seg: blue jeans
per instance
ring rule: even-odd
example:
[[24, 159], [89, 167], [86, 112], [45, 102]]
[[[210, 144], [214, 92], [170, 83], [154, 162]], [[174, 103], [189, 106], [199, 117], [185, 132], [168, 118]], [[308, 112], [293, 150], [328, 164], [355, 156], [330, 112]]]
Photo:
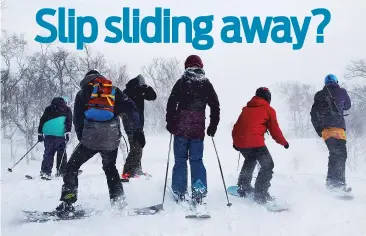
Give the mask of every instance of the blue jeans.
[[173, 168], [172, 179], [172, 187], [173, 191], [179, 195], [184, 195], [187, 191], [187, 160], [189, 160], [191, 173], [192, 197], [196, 198], [201, 197], [205, 197], [207, 193], [207, 183], [206, 170], [202, 161], [204, 144], [203, 139], [191, 139], [180, 136], [174, 136], [174, 148], [175, 164]]

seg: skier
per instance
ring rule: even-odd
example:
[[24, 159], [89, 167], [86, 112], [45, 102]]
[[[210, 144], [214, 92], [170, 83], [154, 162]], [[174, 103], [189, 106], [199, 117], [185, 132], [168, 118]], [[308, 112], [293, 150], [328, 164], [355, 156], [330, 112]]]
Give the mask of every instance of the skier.
[[40, 119], [38, 130], [38, 142], [44, 142], [45, 147], [42, 164], [40, 174], [41, 178], [46, 180], [50, 180], [54, 161], [54, 156], [57, 151], [56, 177], [63, 175], [67, 160], [66, 145], [69, 140], [69, 135], [71, 131], [72, 121], [72, 113], [70, 107], [67, 106], [67, 102], [66, 97], [56, 97], [52, 99], [51, 104], [45, 110], [43, 114]]
[[326, 186], [332, 190], [351, 191], [351, 188], [346, 187], [345, 170], [345, 165], [347, 157], [346, 138], [346, 126], [344, 116], [344, 111], [351, 109], [351, 100], [346, 90], [338, 85], [338, 80], [336, 76], [332, 74], [328, 74], [325, 79], [325, 85], [322, 90], [318, 91], [315, 95], [311, 111], [311, 121], [319, 137], [322, 137], [326, 144], [329, 150], [328, 171], [326, 179]]
[[[264, 204], [275, 199], [271, 196], [268, 191], [272, 177], [274, 165], [273, 160], [265, 144], [264, 135], [268, 129], [272, 137], [277, 143], [282, 145], [287, 149], [289, 148], [289, 144], [284, 137], [279, 127], [275, 110], [270, 106], [271, 98], [271, 94], [268, 88], [261, 87], [256, 90], [255, 95], [242, 110], [240, 115], [232, 130], [233, 145], [234, 149], [240, 152], [245, 159], [238, 180], [238, 192], [241, 197], [246, 197], [254, 192], [254, 201], [259, 204]], [[257, 161], [260, 163], [260, 170], [256, 179], [255, 188], [251, 186], [252, 177]]]
[[[142, 153], [142, 148], [136, 138], [134, 137], [129, 120], [124, 116], [122, 116], [123, 124], [127, 134], [130, 147], [130, 151], [127, 158], [123, 168], [122, 179], [127, 180], [130, 178], [139, 177], [137, 176], [142, 175], [146, 174], [142, 171], [141, 163]], [[153, 88], [145, 83], [145, 79], [142, 75], [138, 75], [138, 76], [132, 79], [126, 84], [126, 88], [123, 92], [134, 102], [137, 108], [139, 114], [142, 130], [144, 126], [144, 100], [153, 101], [157, 98], [156, 94]]]
[[166, 117], [167, 129], [174, 137], [174, 150], [175, 162], [172, 175], [172, 190], [178, 196], [180, 200], [184, 200], [184, 196], [187, 191], [187, 159], [190, 163], [191, 171], [192, 196], [194, 204], [203, 205], [203, 199], [207, 194], [207, 181], [206, 170], [202, 160], [203, 156], [205, 129], [205, 111], [207, 103], [210, 108], [210, 123], [207, 129], [207, 135], [212, 137], [215, 135], [220, 118], [220, 104], [216, 93], [212, 85], [205, 75], [201, 58], [196, 55], [190, 55], [185, 62], [185, 70], [183, 75], [175, 84], [168, 100]]
[[107, 79], [96, 70], [90, 70], [80, 84], [81, 89], [76, 95], [74, 107], [74, 126], [78, 139], [80, 143], [75, 149], [68, 162], [66, 168], [66, 172], [63, 179], [64, 183], [62, 187], [61, 199], [62, 203], [55, 209], [63, 214], [74, 210], [72, 204], [77, 201], [78, 183], [78, 171], [81, 165], [98, 153], [101, 155], [103, 168], [106, 176], [109, 192], [111, 204], [118, 209], [122, 208], [126, 205], [123, 187], [116, 166], [116, 161], [121, 134], [119, 118], [117, 117], [122, 113], [126, 113], [131, 121], [136, 139], [142, 147], [145, 145], [145, 137], [140, 125], [140, 120], [134, 103], [118, 88], [112, 85], [111, 81]]

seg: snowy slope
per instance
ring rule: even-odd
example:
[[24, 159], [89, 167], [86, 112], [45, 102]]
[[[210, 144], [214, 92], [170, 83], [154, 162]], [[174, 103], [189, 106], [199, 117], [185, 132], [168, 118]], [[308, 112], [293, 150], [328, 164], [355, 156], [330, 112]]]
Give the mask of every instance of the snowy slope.
[[[172, 202], [168, 191], [165, 203], [165, 211], [153, 216], [134, 216], [116, 215], [109, 211], [108, 191], [100, 160], [97, 156], [82, 167], [84, 173], [79, 176], [79, 204], [99, 210], [106, 210], [103, 214], [82, 220], [39, 223], [23, 223], [21, 209], [36, 210], [51, 210], [58, 206], [62, 183], [62, 179], [55, 179], [51, 181], [33, 180], [25, 180], [24, 174], [38, 175], [41, 161], [32, 161], [27, 166], [25, 162], [14, 168], [14, 173], [6, 173], [6, 169], [14, 163], [3, 161], [1, 168], [2, 176], [1, 180], [2, 200], [1, 210], [2, 222], [2, 235], [25, 235], [29, 236], [56, 235], [111, 235], [156, 236], [167, 235], [171, 236], [182, 235], [226, 235], [305, 236], [336, 236], [340, 235], [355, 236], [366, 236], [366, 168], [361, 166], [356, 173], [347, 170], [348, 184], [353, 187], [355, 199], [351, 201], [339, 200], [329, 195], [324, 187], [327, 159], [327, 151], [319, 140], [290, 140], [290, 149], [286, 150], [268, 139], [269, 149], [275, 161], [275, 172], [270, 191], [276, 198], [287, 202], [292, 208], [292, 212], [270, 213], [259, 207], [245, 203], [240, 199], [228, 196], [233, 205], [230, 209], [226, 205], [226, 199], [217, 161], [211, 139], [206, 137], [204, 159], [208, 174], [209, 193], [207, 201], [212, 218], [204, 221], [184, 219], [185, 213]], [[136, 180], [124, 185], [130, 207], [140, 207], [161, 203], [168, 150], [169, 135], [161, 137], [147, 137], [147, 143], [144, 153], [143, 168], [154, 176], [149, 180]], [[223, 139], [215, 139], [222, 165], [227, 186], [236, 184], [238, 174], [237, 167], [238, 153], [231, 148], [231, 138], [220, 137]], [[2, 144], [2, 160], [7, 160], [8, 151], [6, 143]], [[118, 160], [118, 169], [122, 170], [123, 160], [121, 156]], [[173, 155], [171, 155], [170, 172], [174, 162]], [[42, 157], [42, 147], [37, 154]]]

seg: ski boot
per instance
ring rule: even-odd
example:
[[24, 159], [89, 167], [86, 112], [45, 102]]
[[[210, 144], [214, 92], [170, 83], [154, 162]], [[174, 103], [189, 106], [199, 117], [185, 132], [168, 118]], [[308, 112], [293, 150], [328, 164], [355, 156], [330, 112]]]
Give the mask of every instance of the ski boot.
[[42, 180], [52, 180], [51, 174], [48, 174], [41, 171], [40, 174]]
[[275, 198], [271, 196], [268, 192], [264, 193], [255, 193], [254, 196], [254, 201], [258, 204], [262, 205], [266, 204], [270, 202], [274, 202], [275, 200]]
[[198, 215], [199, 217], [208, 215], [206, 203], [204, 202], [202, 197], [198, 198], [196, 198], [192, 199], [192, 205], [191, 209], [197, 217]]
[[64, 201], [57, 207], [56, 208], [57, 214], [60, 218], [70, 216], [75, 212], [75, 208], [73, 207], [72, 203], [69, 203]]
[[253, 187], [249, 185], [250, 186], [240, 186], [239, 184], [239, 187], [237, 191], [240, 196], [241, 197], [246, 198], [250, 196], [250, 195], [254, 193], [254, 189]]

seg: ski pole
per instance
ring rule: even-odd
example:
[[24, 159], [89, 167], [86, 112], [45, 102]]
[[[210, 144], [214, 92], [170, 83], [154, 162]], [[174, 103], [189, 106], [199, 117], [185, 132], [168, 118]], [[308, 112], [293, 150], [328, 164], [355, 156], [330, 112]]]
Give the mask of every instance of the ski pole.
[[225, 191], [228, 204], [226, 205], [229, 207], [233, 204], [229, 202], [229, 200], [226, 186], [224, 178], [222, 169], [219, 157], [215, 143], [213, 137], [212, 138], [211, 136], [212, 140], [216, 154], [219, 166], [222, 179]]
[[122, 135], [123, 138], [126, 146], [127, 152], [127, 156], [129, 152], [129, 150], [128, 145], [126, 140], [124, 136]]
[[12, 172], [12, 169], [26, 156], [31, 150], [32, 152], [32, 150], [39, 142], [39, 141], [33, 145], [27, 152], [24, 156], [23, 154], [23, 157], [22, 157], [14, 164], [12, 168], [8, 168], [8, 170], [7, 168], [8, 172]]
[[57, 170], [58, 174], [60, 170], [62, 165], [63, 165], [63, 161], [67, 148], [67, 142], [65, 142], [65, 147], [62, 157], [60, 161], [60, 164]]
[[166, 191], [167, 181], [168, 174], [169, 164], [170, 157], [171, 147], [172, 137], [172, 133], [170, 136], [169, 146], [168, 157], [167, 161], [166, 174], [165, 179], [164, 190], [162, 204], [162, 209], [163, 207], [163, 203], [164, 205]]

